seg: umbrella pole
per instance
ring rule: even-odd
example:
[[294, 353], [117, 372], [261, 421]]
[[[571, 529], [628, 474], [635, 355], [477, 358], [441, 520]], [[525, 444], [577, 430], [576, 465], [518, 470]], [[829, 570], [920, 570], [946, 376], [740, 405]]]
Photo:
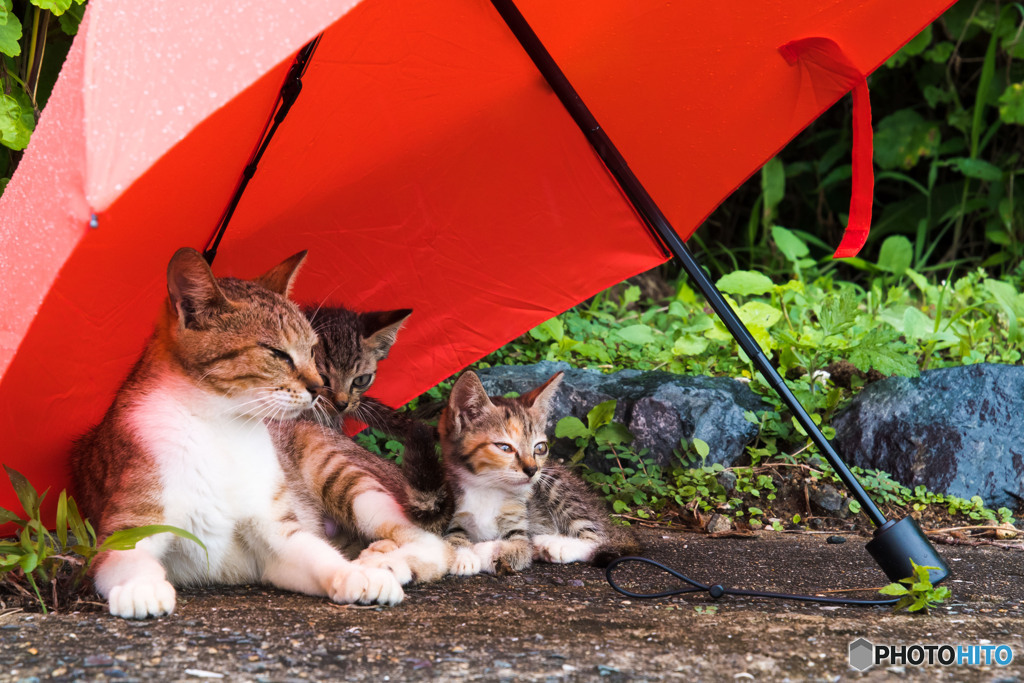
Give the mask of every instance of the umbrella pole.
[[935, 567], [930, 573], [933, 584], [949, 576], [949, 567], [934, 549], [911, 516], [899, 521], [887, 520], [772, 365], [756, 341], [694, 257], [580, 97], [512, 0], [490, 0], [614, 177], [636, 210], [664, 247], [679, 260], [683, 268], [761, 374], [792, 411], [795, 417], [876, 526], [874, 537], [867, 545], [868, 550], [891, 580], [896, 581], [914, 575], [912, 561], [919, 566]]

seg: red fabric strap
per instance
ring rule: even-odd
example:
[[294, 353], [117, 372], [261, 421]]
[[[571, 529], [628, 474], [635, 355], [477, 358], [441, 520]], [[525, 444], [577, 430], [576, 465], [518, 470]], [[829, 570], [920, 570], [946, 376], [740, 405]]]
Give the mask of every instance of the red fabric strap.
[[873, 163], [873, 136], [869, 93], [865, 76], [849, 60], [835, 41], [820, 36], [790, 42], [780, 47], [779, 51], [789, 64], [806, 66], [815, 95], [824, 102], [833, 102], [836, 96], [852, 90], [853, 105], [852, 186], [848, 223], [841, 242], [834, 255], [838, 258], [855, 256], [866, 242], [870, 228], [874, 186]]

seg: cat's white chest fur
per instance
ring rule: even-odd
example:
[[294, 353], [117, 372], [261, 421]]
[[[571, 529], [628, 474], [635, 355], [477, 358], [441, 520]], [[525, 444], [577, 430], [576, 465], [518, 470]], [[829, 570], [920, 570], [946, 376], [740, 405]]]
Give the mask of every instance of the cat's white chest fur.
[[508, 501], [504, 492], [493, 487], [474, 485], [472, 481], [464, 479], [460, 500], [456, 513], [460, 523], [467, 533], [471, 541], [475, 543], [499, 539], [500, 535], [498, 524], [499, 517], [503, 507]]
[[160, 558], [172, 583], [235, 583], [261, 580], [268, 540], [277, 522], [274, 507], [275, 494], [279, 492], [284, 479], [270, 434], [260, 419], [232, 418], [227, 403], [189, 386], [178, 385], [148, 396], [132, 409], [132, 422], [155, 459], [161, 485], [158, 496], [166, 523], [192, 531], [205, 545], [210, 559], [196, 544], [164, 535], [158, 545]]

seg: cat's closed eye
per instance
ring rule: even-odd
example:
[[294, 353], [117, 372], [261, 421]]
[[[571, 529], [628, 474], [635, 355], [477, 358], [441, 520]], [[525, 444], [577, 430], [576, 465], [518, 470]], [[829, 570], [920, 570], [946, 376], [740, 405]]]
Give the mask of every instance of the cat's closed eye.
[[266, 349], [276, 358], [285, 362], [294, 371], [296, 367], [294, 361], [289, 353], [266, 344], [260, 343], [260, 346]]

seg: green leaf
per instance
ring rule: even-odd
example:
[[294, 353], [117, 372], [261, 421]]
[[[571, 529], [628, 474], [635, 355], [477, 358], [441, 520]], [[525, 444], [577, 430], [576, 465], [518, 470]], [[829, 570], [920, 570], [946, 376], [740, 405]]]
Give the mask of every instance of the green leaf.
[[933, 335], [934, 327], [934, 321], [921, 311], [909, 305], [904, 313], [903, 324], [903, 332], [908, 340], [927, 340]]
[[993, 182], [1001, 180], [1003, 175], [1002, 170], [997, 166], [981, 159], [973, 159], [962, 157], [948, 159], [951, 165], [966, 177]]
[[622, 299], [622, 305], [625, 306], [639, 301], [641, 294], [640, 286], [632, 285], [625, 290]]
[[986, 287], [1006, 314], [1010, 340], [1016, 340], [1020, 335], [1018, 319], [1024, 317], [1024, 295], [1019, 295], [1010, 283], [992, 279], [986, 279], [984, 283]]
[[617, 403], [617, 399], [610, 399], [595, 406], [587, 413], [588, 427], [589, 433], [594, 434], [598, 428], [611, 422], [612, 421]]
[[736, 312], [738, 316], [745, 325], [750, 326], [758, 326], [766, 329], [769, 328], [781, 319], [783, 315], [782, 311], [770, 305], [757, 301], [749, 301], [739, 308]]
[[629, 507], [624, 501], [620, 500], [614, 500], [613, 503], [613, 509], [615, 513], [621, 513], [629, 511]]
[[208, 551], [202, 541], [191, 533], [181, 528], [169, 525], [148, 525], [116, 531], [109, 535], [99, 547], [99, 551], [118, 550], [126, 550], [133, 549], [139, 541], [154, 535], [162, 533], [170, 533], [185, 539], [190, 540], [202, 547], [208, 558]]
[[785, 195], [785, 169], [782, 161], [777, 157], [773, 157], [762, 167], [761, 178], [761, 184], [763, 196], [763, 218], [766, 226], [770, 224], [776, 213], [776, 208]]
[[774, 286], [771, 280], [766, 276], [757, 272], [740, 270], [731, 272], [719, 279], [716, 283], [719, 289], [729, 294], [742, 295], [762, 295], [772, 291]]
[[22, 24], [16, 15], [12, 13], [8, 13], [6, 22], [0, 25], [0, 53], [12, 57], [18, 57], [21, 53], [21, 47], [20, 42], [22, 38], [23, 32]]
[[809, 247], [795, 233], [781, 226], [773, 226], [771, 229], [773, 240], [786, 259], [792, 262], [795, 262], [809, 255]]
[[883, 242], [879, 256], [878, 267], [883, 270], [900, 276], [910, 267], [913, 257], [913, 246], [909, 239], [902, 235], [892, 235]]
[[14, 150], [23, 150], [28, 144], [35, 125], [35, 120], [31, 105], [24, 93], [20, 93], [18, 98], [7, 95], [0, 95], [0, 143]]
[[25, 574], [29, 574], [36, 569], [39, 563], [39, 556], [34, 552], [27, 552], [19, 558], [18, 562]]
[[72, 0], [29, 0], [30, 3], [40, 8], [41, 9], [50, 11], [54, 15], [58, 16], [64, 13], [72, 5]]
[[999, 114], [1002, 121], [1009, 124], [1024, 125], [1024, 82], [1009, 84], [999, 98], [998, 103]]
[[564, 336], [564, 328], [561, 320], [557, 317], [548, 320], [542, 323], [530, 331], [530, 335], [541, 341], [546, 341], [553, 340], [560, 343]]
[[673, 345], [672, 350], [675, 355], [698, 355], [704, 352], [708, 345], [708, 339], [695, 336], [691, 334], [685, 334], [675, 341]]
[[639, 345], [649, 344], [655, 342], [655, 337], [649, 326], [640, 324], [636, 324], [617, 330], [616, 333], [622, 339], [632, 344]]
[[572, 438], [583, 437], [588, 438], [592, 435], [582, 421], [573, 416], [566, 416], [559, 420], [556, 426], [555, 436], [559, 438]]
[[81, 22], [84, 16], [85, 9], [84, 4], [84, 0], [75, 0], [76, 4], [71, 7], [63, 14], [59, 16], [59, 21], [61, 28], [66, 35], [73, 36], [77, 34]]
[[696, 452], [703, 458], [705, 458], [709, 455], [710, 451], [709, 445], [703, 440], [695, 437], [692, 441], [692, 444]]
[[893, 170], [898, 168], [909, 169], [915, 166], [922, 157], [934, 156], [938, 150], [940, 136], [938, 123], [926, 120], [918, 113], [912, 109], [902, 109], [882, 119], [879, 123], [874, 138], [874, 160], [883, 170]]
[[925, 51], [931, 43], [933, 35], [932, 27], [930, 24], [903, 47], [898, 53], [894, 55], [886, 62], [886, 66], [890, 68], [898, 68], [904, 65], [911, 57], [919, 55]]
[[15, 513], [0, 507], [0, 524], [5, 524], [9, 522], [14, 522], [16, 523], [20, 522], [19, 526], [24, 524], [24, 523], [20, 516]]
[[885, 595], [897, 596], [909, 594], [909, 590], [904, 586], [898, 583], [891, 583], [879, 590], [879, 592]]
[[39, 498], [37, 492], [24, 475], [5, 464], [4, 468], [6, 471], [21, 505], [30, 518], [35, 516], [39, 503]]
[[619, 423], [614, 422], [601, 426], [595, 432], [595, 439], [599, 442], [614, 444], [630, 443], [634, 438], [634, 435], [623, 425]]
[[68, 538], [67, 535], [67, 495], [65, 490], [62, 490], [59, 497], [56, 514], [55, 527], [55, 531], [60, 542], [62, 549], [67, 547]]

